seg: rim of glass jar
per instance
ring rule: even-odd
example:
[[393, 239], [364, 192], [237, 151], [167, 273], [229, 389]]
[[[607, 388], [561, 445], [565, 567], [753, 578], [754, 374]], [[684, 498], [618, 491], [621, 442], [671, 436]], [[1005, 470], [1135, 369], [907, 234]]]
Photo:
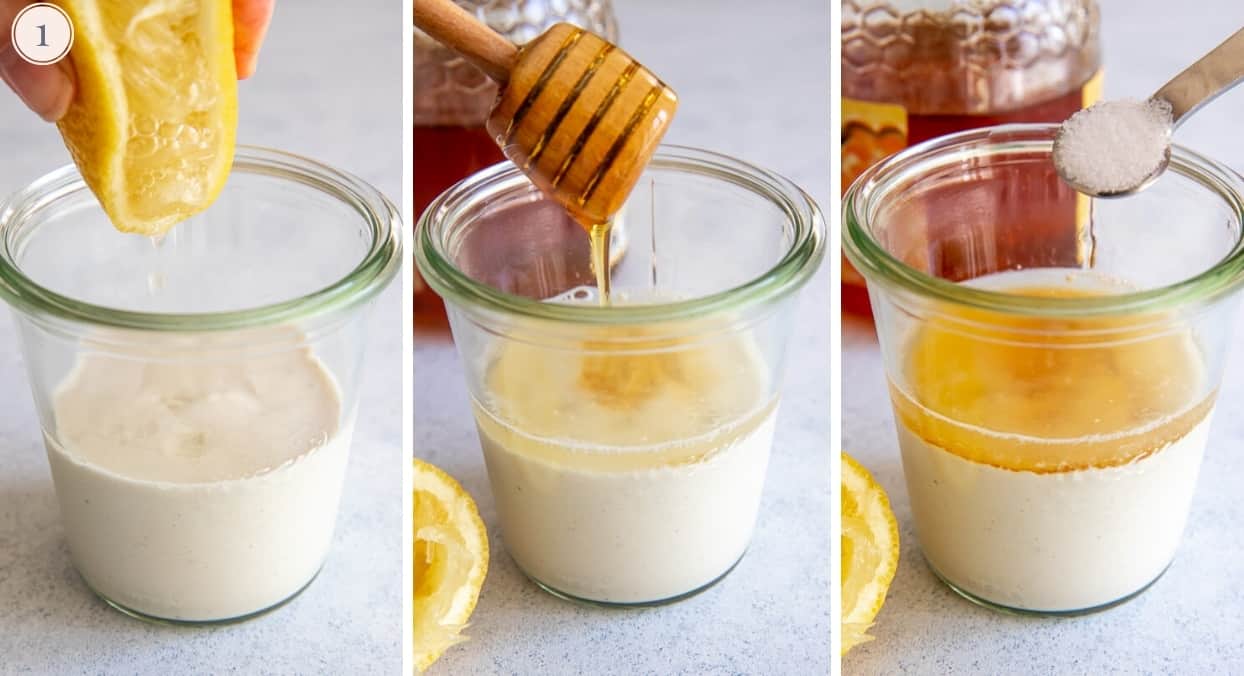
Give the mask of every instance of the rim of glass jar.
[[[1017, 295], [972, 287], [929, 275], [898, 260], [875, 241], [867, 227], [880, 202], [897, 186], [940, 167], [961, 162], [964, 158], [985, 156], [1025, 149], [1051, 150], [1057, 124], [1031, 123], [989, 126], [950, 134], [909, 147], [875, 164], [858, 177], [843, 196], [842, 250], [869, 284], [881, 284], [956, 304], [1002, 313], [1055, 317], [1106, 317], [1160, 311], [1190, 303], [1207, 303], [1237, 289], [1244, 280], [1244, 234], [1217, 263], [1196, 275], [1169, 285], [1128, 293], [1099, 296], [1056, 298]], [[1244, 179], [1231, 169], [1186, 148], [1172, 144], [1169, 171], [1175, 171], [1217, 194], [1231, 208], [1244, 233]], [[983, 141], [988, 145], [972, 149]]]
[[428, 285], [445, 299], [454, 303], [542, 320], [588, 324], [660, 323], [701, 317], [723, 311], [732, 311], [781, 298], [799, 289], [815, 272], [824, 253], [824, 223], [818, 206], [807, 193], [783, 176], [719, 153], [683, 146], [662, 144], [650, 162], [649, 167], [676, 170], [711, 177], [751, 191], [777, 205], [794, 226], [794, 237], [784, 256], [766, 272], [739, 285], [704, 296], [667, 303], [601, 306], [552, 303], [510, 294], [481, 283], [461, 272], [445, 255], [444, 244], [463, 210], [510, 186], [517, 180], [526, 180], [519, 169], [508, 161], [488, 167], [462, 180], [439, 195], [422, 213], [417, 221], [415, 254], [418, 267]]
[[304, 319], [348, 308], [374, 297], [395, 275], [401, 260], [400, 217], [396, 208], [383, 194], [363, 180], [319, 162], [294, 154], [262, 147], [239, 145], [236, 149], [231, 172], [244, 171], [294, 181], [319, 190], [353, 207], [370, 227], [373, 243], [361, 260], [347, 275], [315, 291], [284, 301], [239, 310], [197, 313], [154, 313], [125, 310], [83, 302], [47, 289], [27, 276], [17, 262], [24, 222], [62, 199], [88, 189], [75, 165], [67, 165], [46, 174], [0, 202], [0, 296], [14, 307], [34, 316], [50, 316], [66, 321], [129, 329], [186, 332], [250, 328]]

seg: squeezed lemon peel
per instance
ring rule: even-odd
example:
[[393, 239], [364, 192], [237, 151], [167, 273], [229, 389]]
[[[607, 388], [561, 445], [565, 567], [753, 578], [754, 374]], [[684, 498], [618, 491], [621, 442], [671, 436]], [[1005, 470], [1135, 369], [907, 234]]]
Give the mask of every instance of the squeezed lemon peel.
[[886, 493], [865, 468], [844, 452], [842, 458], [841, 504], [842, 522], [841, 548], [842, 654], [859, 645], [873, 639], [867, 633], [881, 609], [897, 569], [899, 558], [899, 536], [897, 523]]
[[488, 569], [489, 549], [486, 529], [473, 500], [457, 481], [435, 466], [414, 459], [414, 537], [413, 544], [414, 578], [413, 610], [414, 620], [414, 655], [416, 669], [422, 674], [448, 649], [468, 638], [462, 634], [476, 605]]

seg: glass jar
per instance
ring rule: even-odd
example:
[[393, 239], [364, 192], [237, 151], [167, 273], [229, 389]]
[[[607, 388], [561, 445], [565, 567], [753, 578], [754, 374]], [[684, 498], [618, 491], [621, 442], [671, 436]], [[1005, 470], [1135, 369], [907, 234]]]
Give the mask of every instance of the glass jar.
[[1150, 188], [1126, 199], [1094, 200], [1081, 263], [1030, 245], [1024, 229], [1045, 230], [1037, 216], [1073, 194], [1054, 171], [1051, 154], [1056, 125], [1009, 125], [957, 133], [901, 152], [866, 171], [843, 198], [843, 251], [868, 281], [917, 535], [929, 566], [952, 588], [981, 605], [1032, 613], [1071, 614], [1109, 607], [1143, 591], [1169, 566], [1183, 533], [1223, 371], [1244, 270], [1244, 180], [1227, 168], [1176, 146], [1167, 173]]
[[[1096, 101], [1100, 94], [1099, 12], [1094, 0], [842, 0], [842, 190], [873, 163], [905, 147], [960, 130], [1014, 122], [1061, 122], [1074, 112]], [[869, 303], [862, 279], [845, 259], [842, 277], [843, 308], [866, 315]], [[1041, 233], [1043, 246], [1069, 246], [1068, 231]], [[1050, 209], [1075, 214], [1077, 199], [1072, 195], [1063, 203], [1048, 205]]]
[[588, 279], [580, 279], [577, 251], [530, 247], [521, 255], [493, 256], [492, 237], [526, 242], [540, 219], [538, 191], [513, 165], [497, 165], [458, 184], [425, 210], [416, 231], [416, 260], [428, 283], [447, 301], [449, 321], [464, 367], [505, 545], [514, 560], [536, 583], [557, 596], [610, 605], [652, 605], [678, 600], [708, 587], [731, 570], [748, 546], [758, 511], [773, 434], [796, 291], [812, 276], [824, 253], [824, 225], [817, 208], [803, 192], [784, 179], [728, 157], [666, 145], [659, 150], [622, 211], [632, 227], [632, 251], [614, 270], [610, 306], [601, 306]]
[[367, 310], [400, 267], [400, 222], [395, 208], [378, 192], [358, 179], [305, 159], [269, 150], [238, 147], [226, 189], [208, 210], [174, 227], [161, 242], [116, 232], [73, 166], [51, 173], [0, 204], [0, 295], [12, 308], [48, 455], [70, 555], [87, 585], [112, 606], [135, 617], [190, 623], [234, 621], [278, 607], [308, 585], [321, 567], [331, 543], [357, 406]]
[[[481, 169], [506, 159], [484, 126], [498, 93], [497, 85], [481, 71], [415, 27], [414, 33], [414, 210], [417, 215], [440, 193], [458, 181]], [[617, 26], [611, 0], [457, 0], [459, 5], [471, 11], [482, 21], [517, 44], [525, 44], [559, 21], [572, 23], [603, 36], [611, 42], [617, 43]], [[444, 306], [415, 270], [415, 318], [420, 326], [444, 326]], [[581, 228], [569, 219], [542, 235], [560, 240], [582, 236]]]

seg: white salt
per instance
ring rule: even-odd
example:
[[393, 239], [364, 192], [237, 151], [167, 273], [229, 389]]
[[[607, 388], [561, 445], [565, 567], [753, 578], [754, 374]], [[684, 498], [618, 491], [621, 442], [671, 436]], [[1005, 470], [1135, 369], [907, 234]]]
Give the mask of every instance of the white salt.
[[1138, 188], [1161, 168], [1169, 148], [1172, 125], [1172, 112], [1170, 104], [1164, 101], [1113, 100], [1101, 102], [1076, 113], [1063, 123], [1054, 142], [1054, 163], [1063, 179], [1075, 187], [1090, 194], [1106, 194], [1124, 192]]

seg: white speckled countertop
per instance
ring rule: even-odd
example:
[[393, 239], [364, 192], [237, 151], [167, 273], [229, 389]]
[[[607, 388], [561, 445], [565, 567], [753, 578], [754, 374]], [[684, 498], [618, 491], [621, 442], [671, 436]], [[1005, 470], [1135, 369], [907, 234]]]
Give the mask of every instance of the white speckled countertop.
[[[401, 466], [401, 290], [396, 282], [381, 296], [373, 315], [354, 444], [332, 551], [321, 575], [302, 595], [278, 611], [238, 625], [204, 629], [153, 626], [125, 617], [91, 595], [70, 564], [36, 417], [8, 311], [0, 319], [0, 565], [0, 673], [62, 674], [233, 673], [258, 674], [399, 674], [401, 662]], [[359, 175], [399, 202], [401, 193], [401, 40], [404, 33], [399, 2], [342, 3], [318, 1], [279, 4], [257, 76], [241, 86], [239, 142], [272, 146], [310, 156]], [[37, 120], [6, 89], [0, 90], [0, 193], [6, 194], [69, 160], [54, 128]]]
[[[1101, 613], [1073, 619], [1041, 619], [1010, 617], [976, 607], [958, 597], [935, 578], [924, 563], [916, 543], [881, 363], [871, 325], [855, 320], [844, 322], [843, 349], [844, 388], [843, 445], [874, 472], [891, 497], [901, 529], [902, 557], [898, 573], [873, 631], [877, 639], [854, 650], [843, 662], [844, 674], [1107, 674], [1203, 674], [1239, 672], [1244, 659], [1244, 509], [1240, 488], [1244, 481], [1244, 457], [1237, 450], [1244, 441], [1244, 420], [1238, 413], [1244, 402], [1244, 313], [1237, 325], [1234, 353], [1228, 365], [1184, 541], [1171, 568], [1153, 587], [1129, 603]], [[1218, 0], [1175, 6], [1160, 0], [1101, 0], [1107, 96], [1146, 97], [1172, 75], [1244, 24], [1244, 7], [1234, 0]], [[1196, 114], [1177, 133], [1174, 140], [1244, 171], [1244, 136], [1238, 127], [1244, 105], [1244, 90], [1236, 90]]]
[[[829, 670], [829, 373], [829, 286], [827, 265], [802, 293], [798, 324], [791, 341], [784, 397], [756, 533], [748, 554], [728, 577], [699, 596], [670, 606], [638, 611], [589, 609], [555, 599], [525, 579], [506, 555], [457, 357], [450, 341], [420, 334], [415, 341], [415, 453], [455, 475], [476, 498], [490, 533], [493, 552], [488, 576], [465, 643], [450, 650], [433, 668], [431, 674], [827, 674]], [[623, 0], [617, 4], [622, 46], [669, 82], [680, 95], [680, 110], [667, 140], [724, 152], [785, 174], [824, 205], [830, 196], [829, 165], [828, 3], [823, 0], [772, 3], [760, 12], [758, 4], [741, 0], [700, 3]]]

